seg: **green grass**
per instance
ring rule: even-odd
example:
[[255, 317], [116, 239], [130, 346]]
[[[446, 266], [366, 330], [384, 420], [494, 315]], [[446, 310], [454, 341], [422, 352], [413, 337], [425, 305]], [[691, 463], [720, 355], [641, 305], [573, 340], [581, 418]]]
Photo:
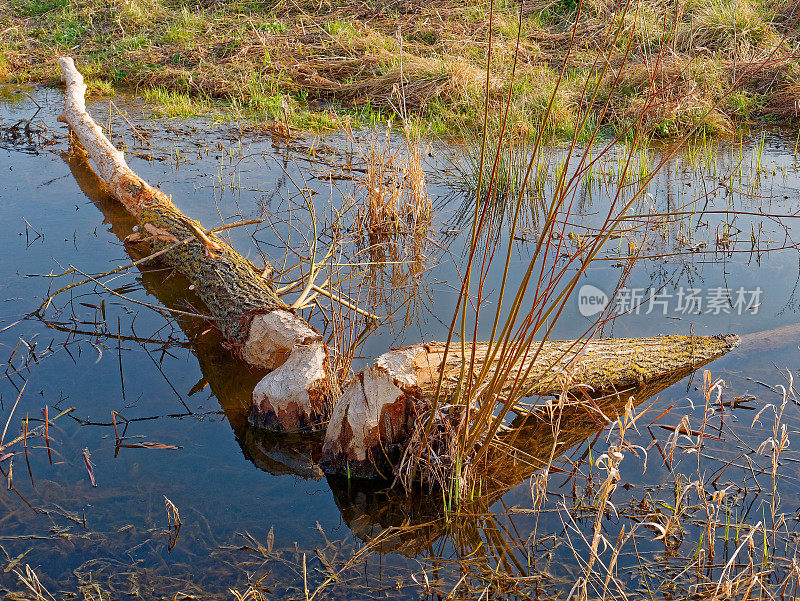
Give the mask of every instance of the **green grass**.
[[15, 3], [16, 13], [23, 17], [33, 17], [42, 15], [49, 12], [65, 8], [69, 5], [69, 0], [28, 0]]
[[116, 91], [112, 83], [102, 79], [91, 78], [87, 78], [85, 82], [87, 86], [87, 94], [90, 96], [109, 96], [114, 95]]
[[[424, 131], [447, 135], [458, 124], [477, 130], [482, 123], [489, 2], [459, 0], [372, 11], [346, 1], [276, 3], [264, 0], [238, 0], [222, 3], [193, 3], [168, 0], [15, 0], [0, 5], [0, 20], [12, 24], [0, 46], [0, 79], [9, 82], [55, 81], [55, 54], [73, 54], [80, 68], [122, 90], [154, 89], [204, 97], [178, 100], [151, 92], [151, 99], [164, 97], [163, 115], [195, 114], [206, 111], [212, 97], [215, 111], [274, 119], [279, 98], [290, 97], [297, 105], [298, 124], [334, 125], [327, 106], [332, 105], [340, 115], [380, 113], [383, 120], [398, 115], [405, 94], [409, 114], [424, 121]], [[591, 118], [600, 121], [600, 108], [613, 92], [602, 122], [607, 135], [625, 128], [643, 103], [655, 99], [647, 117], [646, 136], [672, 137], [716, 104], [707, 133], [725, 133], [754, 121], [796, 121], [791, 95], [796, 94], [798, 35], [781, 36], [792, 9], [785, 0], [693, 0], [679, 4], [677, 24], [675, 0], [654, 4], [635, 0], [625, 15], [598, 0], [584, 0], [579, 14], [577, 1], [526, 1], [510, 114], [515, 135], [528, 138], [542, 120], [577, 18], [578, 34], [555, 104], [546, 122], [547, 137], [568, 138], [572, 134], [587, 79], [591, 88], [597, 83], [602, 62], [591, 70], [601, 48], [611, 61]], [[496, 117], [508, 91], [519, 23], [518, 2], [497, 0], [492, 18], [493, 52], [489, 106]], [[741, 65], [775, 51], [768, 82], [751, 77], [730, 91]], [[664, 77], [651, 86], [658, 52], [668, 47], [666, 60], [687, 73], [677, 87]], [[608, 85], [627, 52], [620, 85]]]
[[202, 14], [190, 12], [186, 7], [182, 7], [175, 16], [168, 24], [164, 34], [163, 39], [166, 43], [173, 44], [184, 44], [195, 38], [202, 33], [204, 22]]
[[162, 88], [148, 88], [143, 91], [144, 99], [153, 105], [157, 116], [165, 117], [178, 117], [187, 118], [210, 114], [215, 108], [214, 104], [209, 100], [191, 96], [188, 94]]

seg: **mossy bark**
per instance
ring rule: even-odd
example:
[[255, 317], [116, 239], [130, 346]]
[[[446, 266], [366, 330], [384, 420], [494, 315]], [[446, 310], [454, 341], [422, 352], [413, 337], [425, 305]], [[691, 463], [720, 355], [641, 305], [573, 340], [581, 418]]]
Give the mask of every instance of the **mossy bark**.
[[[580, 386], [600, 391], [640, 384], [729, 350], [738, 344], [738, 336], [696, 337], [673, 335], [658, 337], [636, 338], [614, 338], [583, 341], [549, 341], [542, 344], [539, 350], [536, 342], [509, 370], [495, 360], [489, 372], [502, 372], [500, 396], [508, 395], [515, 387], [522, 391], [521, 396], [558, 395], [564, 390], [577, 393]], [[446, 397], [458, 386], [463, 358], [460, 348], [455, 344], [445, 356], [443, 344], [420, 345], [410, 364], [422, 398], [430, 398], [435, 394], [440, 372], [444, 371], [443, 390]], [[476, 371], [483, 368], [490, 350], [487, 344], [478, 344], [475, 349]], [[473, 362], [472, 354], [468, 349], [466, 361]], [[523, 384], [516, 383], [524, 376]]]
[[[440, 374], [444, 371], [440, 403], [448, 403], [459, 386], [462, 364], [472, 362], [476, 373], [484, 368], [490, 354], [489, 344], [480, 344], [464, 357], [459, 348], [452, 348], [445, 356], [444, 345], [436, 343], [419, 345], [386, 353], [350, 383], [333, 409], [323, 448], [323, 469], [328, 473], [345, 473], [366, 477], [389, 477], [411, 434], [417, 426], [416, 416], [434, 401]], [[648, 338], [550, 342], [535, 344], [515, 362], [495, 360], [488, 368], [489, 379], [497, 375], [499, 385], [495, 388], [498, 398], [570, 395], [578, 398], [636, 386], [699, 366], [729, 351], [740, 343], [737, 335], [706, 337], [669, 336]]]

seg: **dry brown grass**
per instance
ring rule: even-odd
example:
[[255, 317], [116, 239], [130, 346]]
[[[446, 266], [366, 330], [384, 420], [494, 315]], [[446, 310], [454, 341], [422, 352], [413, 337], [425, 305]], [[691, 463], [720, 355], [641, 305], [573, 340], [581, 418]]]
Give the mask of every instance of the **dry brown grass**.
[[357, 199], [361, 199], [361, 209], [358, 214], [355, 229], [365, 232], [370, 248], [394, 247], [398, 239], [411, 240], [410, 248], [401, 253], [391, 252], [394, 261], [402, 260], [406, 256], [417, 256], [421, 251], [420, 247], [430, 231], [432, 215], [432, 205], [428, 195], [422, 162], [426, 153], [425, 147], [407, 124], [404, 128], [406, 145], [404, 149], [392, 144], [392, 132], [388, 127], [385, 133], [375, 132], [364, 143], [358, 146], [367, 166], [367, 172], [364, 177], [357, 180], [354, 193]]
[[768, 62], [730, 63], [726, 66], [728, 77], [742, 77], [742, 87], [746, 89], [752, 94], [764, 98], [763, 112], [784, 120], [796, 120], [800, 115], [800, 63], [793, 56]]
[[[713, 90], [715, 85], [722, 87], [706, 69], [706, 82], [700, 82], [694, 73], [703, 69], [680, 57], [672, 57], [665, 60], [654, 61], [647, 64], [639, 63], [628, 65], [619, 70], [606, 76], [606, 85], [612, 95], [612, 109], [616, 114], [617, 120], [627, 123], [639, 122], [639, 126], [646, 135], [656, 137], [672, 137], [690, 129], [702, 121], [704, 131], [713, 134], [732, 134], [733, 126], [731, 118], [714, 105], [715, 99], [721, 96], [723, 90]], [[709, 65], [712, 71], [716, 65]]]
[[795, 0], [769, 0], [766, 5], [771, 13], [772, 22], [780, 30], [785, 31], [796, 39], [800, 32], [797, 25], [800, 21], [800, 4]]
[[403, 141], [393, 134], [390, 125], [383, 131], [375, 130], [362, 141], [357, 141], [350, 130], [349, 125], [345, 126], [356, 156], [365, 167], [364, 176], [355, 179], [352, 191], [356, 256], [363, 265], [361, 276], [366, 284], [367, 296], [365, 303], [379, 312], [393, 314], [393, 328], [400, 330], [415, 322], [421, 309], [421, 276], [424, 272], [433, 233], [432, 225], [433, 207], [429, 196], [423, 163], [430, 148], [420, 139], [416, 130], [406, 122]]
[[748, 0], [707, 0], [688, 12], [688, 20], [679, 26], [675, 36], [678, 46], [685, 52], [701, 49], [714, 51], [721, 50], [741, 56], [754, 55], [760, 52], [768, 52], [781, 42], [781, 36], [771, 29], [766, 17], [755, 2]]
[[[480, 127], [486, 76], [489, 3], [460, 0], [345, 2], [233, 0], [223, 3], [200, 2], [177, 4], [167, 0], [49, 0], [44, 4], [26, 0], [13, 0], [0, 6], [0, 20], [8, 23], [0, 48], [0, 77], [13, 80], [54, 80], [54, 56], [72, 52], [87, 76], [107, 80], [119, 88], [156, 87], [223, 101], [231, 111], [272, 118], [280, 114], [280, 98], [290, 93], [298, 103], [293, 126], [336, 127], [342, 120], [327, 117], [329, 100], [356, 115], [378, 112], [394, 116], [401, 102], [409, 112], [424, 117], [438, 134], [453, 130], [460, 122], [473, 129]], [[495, 2], [492, 23], [492, 62], [489, 87], [490, 107], [495, 113], [507, 91], [513, 60], [518, 60], [510, 128], [525, 136], [535, 131], [575, 30], [575, 42], [559, 98], [551, 113], [552, 135], [567, 135], [575, 120], [575, 102], [599, 52], [605, 52], [611, 64], [638, 64], [644, 72], [623, 74], [631, 83], [629, 97], [615, 99], [613, 112], [605, 116], [611, 127], [625, 126], [633, 107], [645, 105], [654, 92], [634, 82], [646, 79], [660, 48], [669, 47], [671, 55], [658, 80], [661, 89], [669, 78], [670, 63], [681, 65], [701, 61], [727, 73], [724, 65], [760, 61], [776, 48], [787, 73], [798, 60], [797, 3], [792, 0], [770, 0], [763, 5], [752, 0], [659, 0], [655, 1], [583, 0], [580, 15], [571, 0], [539, 0], [523, 3], [522, 34], [517, 48], [518, 3], [507, 0]], [[693, 69], [693, 74], [677, 82], [690, 96], [681, 103], [677, 87], [660, 92], [651, 115], [662, 135], [693, 121], [695, 112], [718, 102], [731, 79], [724, 74], [716, 79], [696, 75], [701, 69]], [[718, 125], [707, 130], [722, 133], [752, 117], [793, 118], [794, 113], [786, 108], [789, 85], [745, 90], [755, 97], [748, 110], [728, 108], [712, 116]]]
[[[296, 84], [319, 95], [331, 97], [357, 104], [369, 104], [385, 108], [395, 108], [404, 103], [407, 109], [417, 112], [423, 111], [432, 99], [457, 102], [471, 96], [477, 96], [486, 79], [486, 71], [461, 60], [445, 60], [437, 58], [422, 58], [412, 57], [407, 63], [393, 67], [378, 75], [365, 76], [366, 72], [394, 59], [388, 56], [365, 55], [357, 59], [330, 58], [296, 63], [292, 68]], [[502, 88], [494, 77], [491, 87], [496, 93]]]

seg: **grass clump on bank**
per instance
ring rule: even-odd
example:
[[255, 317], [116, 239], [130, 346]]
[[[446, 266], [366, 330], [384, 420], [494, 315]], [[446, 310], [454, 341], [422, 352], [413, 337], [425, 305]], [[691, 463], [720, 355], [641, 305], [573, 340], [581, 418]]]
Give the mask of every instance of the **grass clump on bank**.
[[[625, 126], [646, 102], [651, 105], [643, 125], [653, 137], [673, 137], [696, 122], [698, 115], [718, 103], [705, 129], [717, 135], [754, 121], [793, 121], [799, 116], [800, 86], [798, 10], [790, 0], [660, 0], [656, 2], [609, 0], [534, 0], [521, 5], [511, 0], [495, 1], [493, 24], [489, 32], [489, 1], [442, 0], [387, 2], [239, 0], [211, 3], [198, 0], [11, 0], [0, 7], [0, 17], [6, 25], [0, 48], [0, 78], [7, 81], [55, 81], [55, 57], [71, 53], [89, 76], [122, 89], [160, 90], [165, 99], [161, 112], [183, 116], [198, 111], [175, 110], [174, 94], [191, 95], [192, 102], [267, 119], [283, 118], [280, 99], [288, 95], [296, 107], [291, 116], [298, 126], [318, 129], [338, 126], [340, 119], [331, 116], [331, 108], [370, 120], [405, 111], [421, 115], [432, 132], [449, 133], [457, 122], [479, 130], [485, 93], [499, 106], [506, 94], [516, 56], [511, 117], [520, 136], [536, 131], [565, 57], [569, 56], [564, 82], [548, 124], [551, 136], [563, 137], [572, 130], [585, 81], [598, 75], [597, 55], [601, 52], [613, 67], [604, 76], [625, 83], [614, 88], [612, 110], [601, 116], [611, 131]], [[492, 34], [492, 69], [486, 86], [487, 35]], [[769, 75], [748, 76], [748, 67], [765, 62]], [[731, 87], [736, 87], [737, 102], [720, 102]], [[598, 45], [613, 30], [620, 31], [611, 44]], [[670, 57], [657, 62], [658, 49], [667, 46]]]

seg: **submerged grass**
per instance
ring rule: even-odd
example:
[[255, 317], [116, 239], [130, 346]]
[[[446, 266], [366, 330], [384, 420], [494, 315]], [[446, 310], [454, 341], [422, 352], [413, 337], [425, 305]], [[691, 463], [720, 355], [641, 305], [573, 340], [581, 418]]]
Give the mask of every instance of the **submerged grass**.
[[[10, 81], [55, 81], [54, 55], [73, 54], [84, 73], [121, 89], [146, 89], [191, 96], [204, 105], [212, 99], [218, 112], [270, 119], [279, 117], [280, 98], [288, 95], [299, 108], [291, 114], [296, 126], [311, 130], [340, 126], [343, 120], [330, 117], [328, 102], [359, 124], [407, 110], [423, 118], [424, 130], [449, 135], [457, 125], [480, 131], [484, 101], [488, 100], [494, 112], [509, 94], [512, 132], [533, 139], [544, 121], [548, 136], [568, 139], [584, 110], [581, 89], [586, 78], [598, 77], [595, 57], [599, 51], [621, 71], [604, 73], [606, 93], [613, 94], [611, 110], [591, 112], [589, 123], [603, 122], [605, 134], [624, 129], [642, 112], [648, 136], [675, 137], [698, 124], [707, 107], [716, 106], [702, 127], [710, 133], [724, 134], [753, 122], [798, 119], [798, 11], [791, 0], [682, 0], [587, 2], [540, 0], [525, 2], [520, 16], [515, 2], [436, 0], [432, 2], [293, 2], [238, 0], [223, 3], [173, 2], [166, 0], [12, 0], [0, 6], [0, 18], [5, 24], [0, 48], [0, 78]], [[773, 76], [740, 80], [737, 101], [717, 105], [743, 68], [770, 54]], [[494, 49], [490, 66], [484, 60], [486, 35], [491, 33]], [[173, 96], [163, 96], [163, 114], [178, 110]], [[549, 101], [562, 64], [565, 68], [552, 107]], [[670, 50], [660, 61], [654, 60], [662, 46]], [[485, 86], [488, 65], [492, 74]]]

